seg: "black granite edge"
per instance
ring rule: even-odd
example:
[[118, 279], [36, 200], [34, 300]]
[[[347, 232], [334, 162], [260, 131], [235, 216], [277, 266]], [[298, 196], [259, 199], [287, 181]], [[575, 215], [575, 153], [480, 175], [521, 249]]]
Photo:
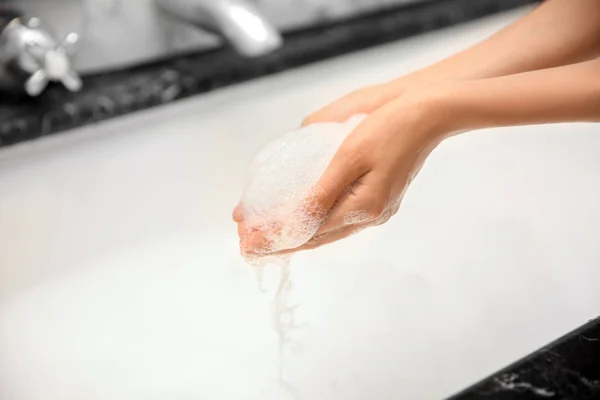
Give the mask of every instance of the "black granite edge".
[[443, 28], [528, 4], [539, 0], [433, 0], [424, 3], [399, 6], [364, 16], [357, 17], [336, 23], [286, 34], [284, 46], [275, 53], [255, 59], [245, 59], [226, 48], [195, 54], [190, 54], [129, 69], [87, 76], [83, 77], [84, 87], [79, 93], [69, 93], [58, 85], [50, 86], [40, 97], [33, 99], [14, 99], [10, 102], [5, 94], [0, 105], [0, 147], [14, 144], [141, 110], [219, 88], [376, 45]]
[[590, 321], [586, 324], [551, 343], [456, 395], [447, 400], [535, 400], [543, 399], [580, 400], [595, 400], [600, 399], [600, 317]]

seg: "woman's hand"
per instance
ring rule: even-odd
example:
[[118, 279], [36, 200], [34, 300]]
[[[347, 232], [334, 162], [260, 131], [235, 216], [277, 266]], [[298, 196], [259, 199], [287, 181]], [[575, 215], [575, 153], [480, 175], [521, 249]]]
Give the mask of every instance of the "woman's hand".
[[[373, 112], [350, 134], [342, 144], [315, 188], [313, 197], [303, 202], [312, 206], [306, 211], [322, 221], [312, 241], [290, 251], [309, 249], [340, 239], [366, 227], [383, 223], [397, 211], [404, 192], [432, 150], [446, 137], [454, 133], [494, 127], [567, 122], [600, 122], [600, 59], [582, 63], [496, 78], [464, 82], [440, 86], [414, 94], [405, 94]], [[265, 248], [265, 233], [258, 231], [247, 232], [243, 223], [243, 216], [238, 208], [234, 216], [238, 223], [242, 252], [259, 252]]]
[[318, 122], [341, 122], [356, 114], [369, 114], [391, 101], [407, 93], [449, 83], [492, 78], [572, 64], [600, 57], [600, 41], [596, 40], [600, 23], [600, 6], [597, 0], [557, 0], [545, 2], [528, 15], [505, 28], [491, 37], [467, 49], [427, 67], [396, 79], [388, 83], [370, 86], [350, 93], [308, 116], [302, 125]]
[[[547, 1], [530, 14], [483, 42], [431, 66], [386, 84], [371, 86], [351, 93], [315, 112], [305, 119], [303, 125], [318, 122], [341, 122], [356, 114], [369, 115], [342, 145], [318, 185], [315, 198], [308, 201], [319, 205], [323, 222], [318, 232], [310, 242], [293, 251], [316, 247], [339, 239], [367, 226], [382, 223], [397, 211], [402, 195], [432, 149], [449, 133], [491, 127], [567, 121], [600, 121], [598, 93], [599, 49], [598, 41], [594, 39], [600, 19], [600, 8], [596, 0]], [[246, 230], [242, 209], [238, 206], [234, 212], [243, 251], [252, 252], [267, 248], [264, 232]], [[438, 93], [432, 97], [423, 94], [434, 87]], [[573, 64], [585, 60], [593, 60], [586, 63]], [[539, 26], [551, 28], [540, 31]]]
[[312, 240], [294, 251], [312, 249], [346, 237], [367, 227], [383, 224], [398, 211], [404, 193], [421, 168], [426, 158], [440, 142], [444, 131], [439, 119], [433, 113], [433, 98], [407, 96], [393, 101], [375, 111], [356, 128], [343, 143], [317, 185], [314, 198], [306, 203], [316, 204], [325, 217], [319, 230]]
[[359, 114], [368, 115], [402, 94], [402, 91], [396, 85], [384, 84], [379, 84], [368, 86], [354, 91], [338, 99], [318, 110], [314, 112], [304, 119], [302, 126], [323, 122], [343, 122], [347, 120], [351, 117]]
[[[354, 91], [336, 100], [311, 114], [302, 121], [302, 127], [313, 123], [332, 122], [343, 122], [348, 120], [352, 116], [361, 114], [366, 115], [370, 114], [401, 95], [400, 85], [382, 84], [377, 84], [364, 87]], [[241, 205], [237, 205], [233, 212], [233, 219], [238, 226], [238, 236], [240, 237], [242, 250], [247, 249], [260, 251], [260, 249], [268, 247], [264, 233], [255, 231], [249, 232], [246, 225]]]
[[[444, 131], [439, 119], [440, 113], [433, 113], [433, 102], [428, 97], [403, 96], [386, 104], [370, 114], [344, 141], [316, 186], [313, 197], [305, 201], [311, 208], [303, 211], [321, 217], [321, 225], [316, 235], [307, 243], [298, 248], [284, 251], [291, 252], [314, 248], [341, 239], [367, 227], [384, 223], [398, 211], [404, 192], [419, 171], [426, 158], [440, 141]], [[266, 241], [267, 233], [254, 230], [250, 232], [246, 229], [242, 212], [239, 206], [234, 212], [234, 219], [238, 224], [242, 252], [263, 254], [268, 245]]]

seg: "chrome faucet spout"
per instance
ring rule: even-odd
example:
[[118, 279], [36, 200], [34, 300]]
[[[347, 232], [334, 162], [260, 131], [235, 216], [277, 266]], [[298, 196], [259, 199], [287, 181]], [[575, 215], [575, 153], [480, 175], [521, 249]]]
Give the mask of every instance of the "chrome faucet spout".
[[245, 56], [254, 57], [268, 54], [280, 47], [283, 41], [279, 32], [260, 12], [255, 5], [246, 0], [155, 0], [160, 7], [172, 15], [187, 22], [223, 36], [238, 52]]

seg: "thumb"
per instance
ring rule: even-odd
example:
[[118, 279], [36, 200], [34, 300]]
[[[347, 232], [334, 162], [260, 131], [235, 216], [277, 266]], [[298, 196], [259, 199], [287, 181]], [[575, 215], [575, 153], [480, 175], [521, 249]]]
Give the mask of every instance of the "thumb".
[[328, 118], [328, 117], [327, 113], [323, 113], [323, 111], [319, 110], [308, 116], [302, 121], [301, 126], [302, 127], [304, 127], [310, 125], [314, 123], [331, 122], [339, 122], [332, 118]]
[[[288, 235], [295, 236], [294, 230], [300, 228], [308, 220], [319, 222], [313, 233], [317, 232], [328, 216], [330, 211], [347, 188], [351, 185], [365, 173], [358, 163], [351, 162], [347, 152], [342, 145], [321, 177], [310, 193], [304, 200], [291, 218], [286, 221], [274, 221], [271, 225], [250, 231], [245, 231], [240, 234], [241, 238], [240, 244], [243, 254], [264, 255], [274, 252], [272, 240], [283, 231]], [[299, 233], [299, 237], [303, 237], [304, 233]]]
[[350, 150], [350, 146], [345, 145], [344, 142], [331, 161], [327, 168], [309, 194], [303, 203], [302, 207], [304, 212], [318, 219], [322, 223], [338, 200], [350, 186], [368, 171], [366, 164], [362, 162], [362, 158], [357, 156], [358, 152]]
[[343, 123], [354, 114], [349, 111], [351, 110], [341, 110], [336, 108], [335, 103], [319, 110], [306, 117], [301, 124], [301, 128], [315, 123], [329, 123], [334, 122]]

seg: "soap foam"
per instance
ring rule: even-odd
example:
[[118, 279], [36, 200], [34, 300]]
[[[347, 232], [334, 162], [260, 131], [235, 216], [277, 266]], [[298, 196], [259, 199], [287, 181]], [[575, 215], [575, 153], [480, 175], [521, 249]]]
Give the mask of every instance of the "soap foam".
[[343, 123], [318, 123], [288, 132], [269, 143], [258, 155], [253, 162], [249, 182], [244, 191], [240, 203], [243, 210], [245, 223], [249, 231], [258, 231], [264, 233], [267, 243], [262, 256], [268, 253], [295, 248], [304, 244], [312, 238], [320, 227], [325, 210], [320, 210], [317, 204], [311, 204], [309, 199], [314, 198], [315, 186], [344, 140], [365, 117], [361, 115], [353, 117]]
[[371, 220], [370, 214], [363, 210], [356, 211], [351, 211], [347, 212], [344, 216], [344, 226], [360, 224], [368, 222]]

